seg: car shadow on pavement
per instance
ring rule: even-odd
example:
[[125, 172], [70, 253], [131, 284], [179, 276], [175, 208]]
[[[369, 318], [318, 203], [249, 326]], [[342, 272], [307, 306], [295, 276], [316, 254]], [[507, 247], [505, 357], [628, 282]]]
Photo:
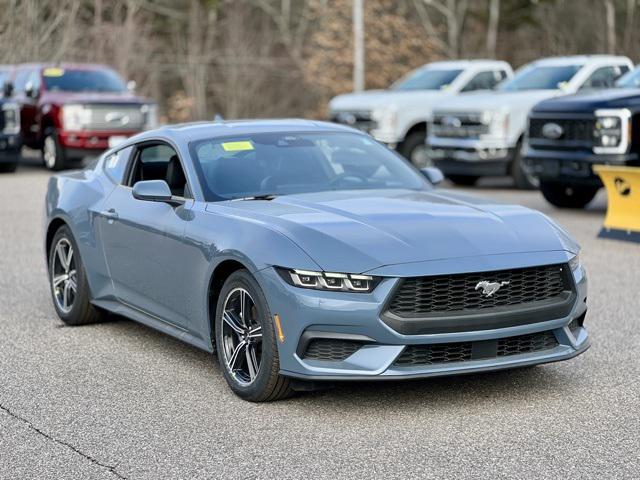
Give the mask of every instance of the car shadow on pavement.
[[[317, 391], [297, 392], [292, 398], [279, 402], [302, 409], [311, 408], [315, 410], [331, 404], [331, 412], [351, 411], [355, 408], [378, 410], [382, 405], [393, 410], [410, 408], [449, 409], [462, 405], [479, 404], [499, 398], [500, 400], [525, 401], [533, 396], [545, 396], [545, 392], [556, 396], [572, 383], [556, 366], [538, 366], [509, 370], [423, 379], [372, 381], [355, 381], [320, 384]], [[101, 324], [100, 328], [109, 329], [104, 335], [119, 336], [118, 343], [132, 349], [141, 349], [153, 355], [174, 356], [166, 364], [175, 366], [182, 364], [177, 370], [195, 375], [197, 380], [223, 388], [233, 400], [242, 401], [227, 390], [217, 359], [210, 354], [169, 336], [123, 317], [112, 315], [109, 322]]]

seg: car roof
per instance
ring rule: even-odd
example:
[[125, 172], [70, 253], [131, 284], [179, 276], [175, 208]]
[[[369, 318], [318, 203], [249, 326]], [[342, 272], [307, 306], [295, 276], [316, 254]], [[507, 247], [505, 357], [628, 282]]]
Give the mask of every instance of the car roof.
[[16, 69], [36, 68], [38, 69], [49, 68], [53, 67], [68, 70], [95, 70], [108, 69], [113, 70], [113, 67], [104, 64], [94, 63], [85, 63], [63, 62], [56, 63], [52, 62], [47, 63], [28, 63], [20, 64], [15, 66]]
[[561, 56], [541, 58], [531, 62], [530, 65], [545, 66], [563, 65], [572, 64], [578, 64], [583, 65], [591, 63], [607, 63], [612, 62], [631, 63], [629, 59], [625, 56], [603, 55], [576, 55], [574, 56]]
[[424, 69], [466, 69], [472, 67], [485, 67], [502, 68], [506, 67], [510, 68], [509, 62], [489, 59], [463, 59], [461, 60], [453, 60], [437, 61], [426, 64], [419, 68]]
[[238, 120], [207, 122], [208, 121], [166, 125], [154, 130], [142, 133], [130, 139], [135, 142], [142, 141], [148, 138], [156, 138], [161, 135], [169, 138], [185, 140], [189, 142], [222, 137], [250, 135], [259, 133], [308, 132], [346, 132], [364, 135], [363, 133], [353, 128], [334, 123], [301, 119], [258, 119], [256, 120]]

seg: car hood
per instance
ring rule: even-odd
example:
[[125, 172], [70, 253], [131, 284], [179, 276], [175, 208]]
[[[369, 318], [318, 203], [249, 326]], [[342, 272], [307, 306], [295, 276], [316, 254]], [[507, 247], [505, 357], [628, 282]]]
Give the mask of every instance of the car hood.
[[560, 90], [530, 90], [513, 92], [505, 91], [498, 91], [471, 93], [462, 94], [437, 105], [435, 111], [458, 112], [480, 111], [495, 110], [530, 110], [534, 105], [543, 100], [565, 94]]
[[424, 102], [433, 101], [451, 95], [451, 93], [443, 90], [404, 91], [384, 90], [372, 90], [359, 93], [340, 95], [332, 99], [329, 105], [330, 111], [365, 111], [384, 106], [398, 106], [411, 105], [417, 102]]
[[640, 105], [640, 89], [624, 88], [615, 88], [611, 89], [582, 92], [575, 95], [570, 95], [552, 99], [539, 103], [534, 110], [536, 112], [543, 112], [564, 113], [568, 112], [591, 113], [598, 109], [617, 108], [628, 108], [637, 109]]
[[118, 93], [82, 92], [66, 92], [54, 91], [52, 92], [45, 92], [41, 100], [42, 103], [65, 104], [76, 104], [80, 103], [97, 104], [138, 104], [149, 103], [150, 101], [143, 97], [132, 94], [128, 92]]
[[[235, 217], [241, 216], [284, 234], [300, 247], [325, 271], [358, 273], [389, 265], [464, 257], [547, 251], [569, 251], [577, 254], [578, 246], [567, 234], [543, 214], [518, 206], [497, 204], [444, 191], [371, 190], [364, 191], [326, 192], [280, 196], [271, 201], [231, 201], [223, 202]], [[220, 204], [208, 204], [207, 210], [219, 208]]]

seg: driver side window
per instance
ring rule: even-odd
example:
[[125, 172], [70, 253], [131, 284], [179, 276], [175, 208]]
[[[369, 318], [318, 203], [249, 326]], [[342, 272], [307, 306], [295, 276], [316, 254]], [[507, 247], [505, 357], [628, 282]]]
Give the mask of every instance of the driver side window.
[[473, 77], [461, 91], [466, 92], [480, 90], [488, 90], [492, 89], [501, 81], [506, 77], [506, 73], [502, 71], [485, 71], [477, 74]]
[[164, 180], [168, 185], [173, 195], [179, 197], [191, 198], [191, 195], [187, 180], [181, 163], [176, 151], [170, 146], [163, 143], [152, 144], [139, 147], [134, 155], [134, 159], [129, 174], [127, 186], [132, 187], [139, 181], [152, 180]]

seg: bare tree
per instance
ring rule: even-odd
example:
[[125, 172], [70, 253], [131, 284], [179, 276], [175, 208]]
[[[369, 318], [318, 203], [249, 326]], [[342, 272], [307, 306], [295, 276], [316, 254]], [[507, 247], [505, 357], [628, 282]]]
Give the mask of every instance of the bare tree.
[[487, 55], [492, 58], [496, 56], [496, 51], [500, 11], [500, 0], [489, 0], [489, 14], [487, 27], [486, 46]]
[[607, 48], [609, 54], [616, 54], [616, 8], [613, 0], [605, 0], [604, 2], [606, 13]]
[[425, 28], [430, 36], [438, 36], [439, 32], [435, 25], [441, 24], [432, 19], [432, 12], [444, 19], [446, 35], [446, 40], [444, 43], [444, 50], [449, 58], [459, 58], [461, 54], [461, 41], [468, 12], [469, 6], [469, 0], [414, 0], [418, 13], [422, 20]]

